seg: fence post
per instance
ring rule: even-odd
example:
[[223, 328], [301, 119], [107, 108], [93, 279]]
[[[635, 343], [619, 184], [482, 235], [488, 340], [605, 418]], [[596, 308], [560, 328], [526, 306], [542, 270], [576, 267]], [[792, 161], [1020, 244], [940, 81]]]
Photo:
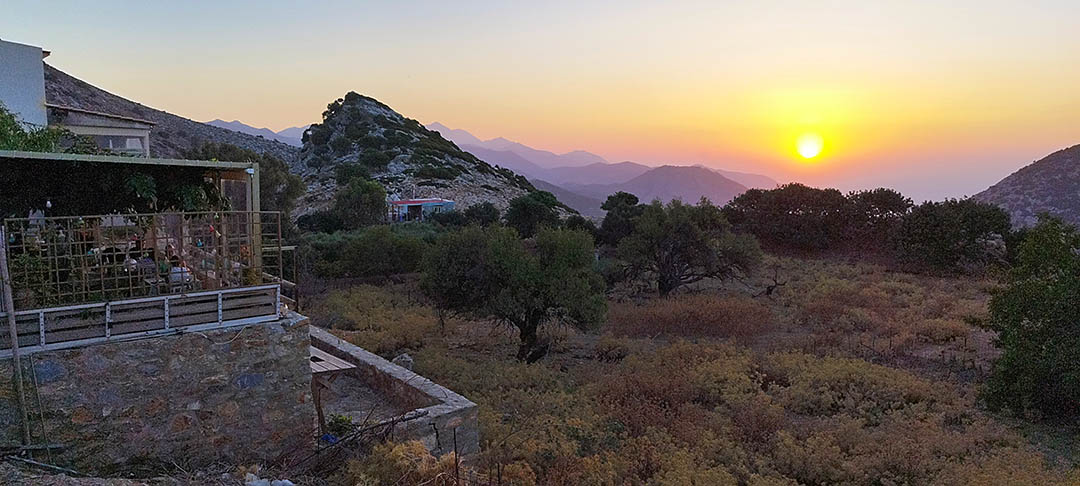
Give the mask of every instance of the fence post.
[[2, 282], [3, 306], [6, 312], [10, 335], [14, 374], [16, 383], [23, 429], [23, 445], [29, 445], [31, 437], [22, 378], [22, 371], [19, 350], [18, 334], [13, 296], [13, 289], [11, 283], [7, 255], [7, 239], [4, 226], [0, 222], [0, 282]]

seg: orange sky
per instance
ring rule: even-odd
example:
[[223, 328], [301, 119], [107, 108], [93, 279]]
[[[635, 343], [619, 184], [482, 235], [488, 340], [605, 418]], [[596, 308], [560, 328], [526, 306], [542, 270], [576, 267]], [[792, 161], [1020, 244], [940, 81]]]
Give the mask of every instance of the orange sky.
[[[850, 189], [881, 185], [895, 187], [919, 199], [973, 194], [1032, 160], [1080, 141], [1080, 6], [1072, 2], [781, 2], [495, 2], [299, 3], [267, 0], [257, 8], [245, 2], [106, 2], [58, 4], [7, 0], [0, 21], [0, 37], [52, 49], [51, 64], [124, 97], [199, 120], [219, 118], [278, 129], [315, 121], [328, 102], [350, 90], [376, 97], [407, 116], [467, 130], [482, 138], [505, 137], [551, 151], [589, 150], [612, 160], [707, 165]], [[826, 140], [823, 153], [808, 164], [797, 155], [794, 141], [804, 132], [817, 132]]]

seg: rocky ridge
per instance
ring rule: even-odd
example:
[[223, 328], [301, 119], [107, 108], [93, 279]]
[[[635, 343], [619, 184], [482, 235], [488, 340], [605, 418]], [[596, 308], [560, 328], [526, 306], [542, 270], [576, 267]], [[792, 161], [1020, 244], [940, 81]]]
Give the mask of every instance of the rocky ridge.
[[365, 172], [385, 187], [389, 197], [401, 199], [436, 197], [454, 200], [460, 209], [483, 202], [490, 202], [504, 210], [512, 199], [536, 190], [525, 178], [508, 169], [490, 165], [443, 138], [439, 133], [424, 128], [419, 122], [405, 117], [375, 99], [351, 92], [344, 97], [331, 103], [324, 114], [322, 123], [312, 125], [304, 135], [303, 146], [299, 156], [290, 165], [290, 171], [303, 175], [309, 191], [300, 205], [298, 216], [328, 207], [338, 185], [338, 175], [343, 168]]

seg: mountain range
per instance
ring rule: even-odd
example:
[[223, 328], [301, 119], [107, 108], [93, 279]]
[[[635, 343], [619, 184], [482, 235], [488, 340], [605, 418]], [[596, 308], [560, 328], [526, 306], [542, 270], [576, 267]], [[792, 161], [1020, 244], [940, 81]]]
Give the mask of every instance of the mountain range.
[[598, 155], [581, 150], [560, 154], [538, 149], [500, 137], [484, 141], [463, 129], [452, 129], [440, 123], [425, 125], [430, 130], [436, 131], [486, 162], [510, 169], [527, 177], [537, 188], [551, 192], [568, 205], [586, 216], [598, 218], [605, 214], [599, 207], [608, 195], [621, 191], [633, 193], [642, 201], [680, 199], [687, 202], [695, 202], [703, 196], [718, 204], [724, 204], [748, 188], [772, 188], [778, 185], [776, 181], [763, 175], [713, 169], [702, 166], [683, 166], [669, 165], [654, 167], [630, 161], [612, 163]]
[[205, 123], [212, 126], [223, 128], [247, 134], [281, 142], [297, 147], [302, 147], [302, 134], [308, 127], [307, 125], [288, 128], [275, 132], [267, 128], [257, 128], [246, 124], [237, 120], [227, 121], [216, 119]]

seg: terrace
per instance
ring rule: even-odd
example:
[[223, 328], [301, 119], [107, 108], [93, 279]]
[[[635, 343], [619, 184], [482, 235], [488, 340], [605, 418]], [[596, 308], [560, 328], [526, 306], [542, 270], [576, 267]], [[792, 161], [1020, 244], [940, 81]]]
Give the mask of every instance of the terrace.
[[[282, 277], [287, 261], [281, 237], [281, 213], [271, 212], [217, 211], [213, 212], [16, 218], [3, 220], [0, 254], [6, 261], [10, 277], [20, 351], [33, 352], [177, 332], [203, 330], [277, 320], [287, 305], [295, 306], [294, 296], [286, 295], [295, 287]], [[0, 357], [11, 353], [10, 337], [0, 338]]]
[[[277, 320], [289, 306], [295, 307], [295, 269], [292, 248], [282, 243], [282, 213], [259, 211], [258, 172], [257, 164], [145, 158], [0, 151], [0, 162], [8, 176], [1, 184], [0, 208], [7, 215], [27, 215], [0, 220], [0, 256], [9, 275], [11, 303], [0, 303], [0, 316], [6, 320], [13, 313], [20, 352], [34, 352], [187, 331], [203, 330]], [[212, 205], [226, 209], [205, 211], [131, 213], [129, 205], [157, 206], [114, 186], [135, 180], [149, 180], [150, 185], [176, 184], [178, 180], [187, 188], [205, 192]], [[11, 337], [0, 337], [0, 358], [13, 355]], [[82, 214], [88, 211], [100, 211], [105, 214]]]

